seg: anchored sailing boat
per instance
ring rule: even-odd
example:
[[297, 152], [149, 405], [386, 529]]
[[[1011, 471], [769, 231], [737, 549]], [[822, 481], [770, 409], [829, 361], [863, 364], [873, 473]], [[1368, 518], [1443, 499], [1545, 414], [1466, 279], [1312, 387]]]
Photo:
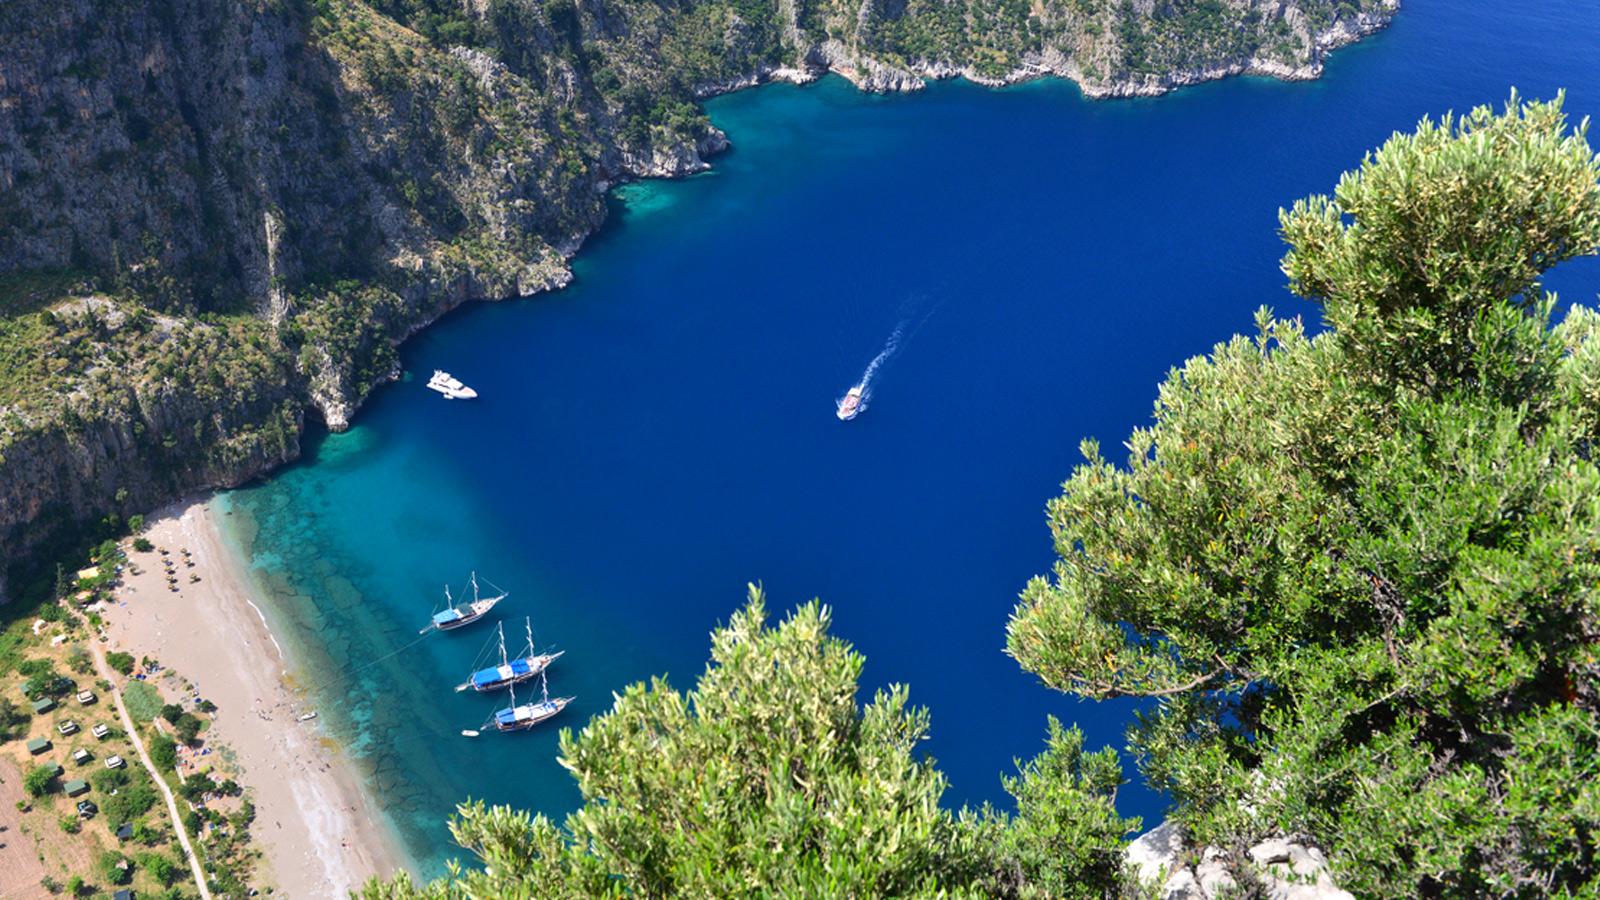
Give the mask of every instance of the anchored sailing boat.
[[474, 671], [467, 681], [454, 687], [458, 693], [470, 688], [478, 692], [488, 692], [523, 682], [539, 675], [556, 659], [563, 655], [564, 651], [542, 654], [535, 653], [530, 617], [525, 620], [527, 632], [527, 645], [521, 657], [508, 660], [502, 624], [497, 626], [500, 662], [498, 666]]
[[425, 634], [433, 630], [452, 630], [475, 622], [486, 614], [508, 594], [503, 591], [492, 597], [481, 597], [475, 571], [470, 578], [473, 595], [473, 600], [457, 604], [451, 594], [448, 585], [444, 588], [448, 608], [434, 614], [430, 623], [418, 633]]
[[500, 732], [509, 732], [527, 730], [556, 715], [576, 698], [570, 697], [552, 699], [549, 695], [546, 674], [540, 672], [542, 699], [537, 703], [517, 705], [514, 685], [508, 686], [511, 693], [511, 706], [497, 710], [482, 727], [492, 726]]

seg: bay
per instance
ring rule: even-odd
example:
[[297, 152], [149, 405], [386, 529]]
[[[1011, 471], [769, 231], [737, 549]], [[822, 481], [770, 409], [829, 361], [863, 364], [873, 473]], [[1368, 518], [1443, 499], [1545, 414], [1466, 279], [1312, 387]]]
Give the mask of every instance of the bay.
[[[778, 84], [714, 99], [707, 109], [735, 146], [704, 176], [621, 188], [610, 224], [579, 254], [573, 287], [537, 299], [463, 307], [401, 348], [407, 380], [379, 391], [346, 434], [311, 437], [303, 462], [220, 499], [233, 539], [268, 593], [268, 615], [306, 662], [300, 679], [323, 707], [326, 727], [355, 756], [423, 874], [437, 874], [452, 855], [445, 819], [468, 796], [561, 816], [579, 802], [572, 779], [557, 763], [557, 729], [467, 740], [494, 702], [453, 692], [493, 631], [488, 625], [415, 641], [447, 580], [458, 588], [472, 569], [512, 592], [501, 608], [512, 643], [529, 615], [540, 640], [567, 651], [551, 672], [551, 692], [578, 696], [560, 723], [577, 729], [628, 683], [658, 674], [687, 689], [706, 664], [708, 631], [742, 604], [747, 582], [764, 584], [775, 615], [816, 596], [834, 608], [836, 633], [866, 654], [865, 691], [904, 682], [933, 716], [928, 750], [951, 779], [948, 804], [1005, 803], [998, 775], [1041, 749], [1048, 714], [1084, 727], [1091, 746], [1119, 745], [1133, 705], [1083, 703], [1045, 689], [1002, 653], [1005, 621], [1022, 586], [1054, 559], [1042, 509], [1079, 460], [1079, 440], [1097, 438], [1114, 460], [1130, 430], [1148, 421], [1156, 386], [1172, 366], [1251, 326], [1258, 306], [1316, 321], [1317, 309], [1285, 292], [1276, 212], [1302, 195], [1326, 191], [1371, 148], [1426, 115], [1567, 89], [1574, 117], [1600, 110], [1600, 20], [1591, 3], [1409, 0], [1390, 29], [1333, 56], [1324, 79], [1306, 84], [1235, 78], [1148, 100], [1092, 102], [1059, 80], [993, 90], [953, 81], [911, 96], [864, 96], [836, 77], [802, 88]], [[846, 424], [832, 406], [898, 330], [897, 348], [878, 369], [867, 411]], [[1586, 260], [1558, 270], [1548, 284], [1569, 300], [1594, 303], [1600, 267]], [[482, 392], [480, 401], [450, 404], [422, 387], [433, 368], [445, 368]], [[1164, 801], [1134, 780], [1118, 801], [1153, 826]]]

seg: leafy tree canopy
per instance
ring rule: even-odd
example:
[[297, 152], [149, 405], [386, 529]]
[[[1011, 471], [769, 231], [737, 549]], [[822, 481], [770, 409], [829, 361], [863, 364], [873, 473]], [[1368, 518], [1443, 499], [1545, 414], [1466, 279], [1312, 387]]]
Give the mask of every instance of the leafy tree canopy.
[[0, 697], [0, 742], [10, 740], [23, 735], [30, 720], [30, 715], [16, 703], [8, 698]]
[[1530, 895], [1596, 890], [1595, 835], [1600, 822], [1600, 695], [1596, 692], [1597, 586], [1600, 581], [1600, 476], [1593, 453], [1600, 429], [1600, 314], [1576, 307], [1552, 328], [1554, 301], [1538, 288], [1542, 271], [1600, 245], [1600, 172], [1582, 127], [1570, 128], [1557, 101], [1525, 104], [1514, 95], [1502, 114], [1485, 108], [1395, 137], [1340, 182], [1333, 198], [1314, 197], [1281, 214], [1291, 286], [1324, 305], [1329, 331], [1317, 337], [1262, 310], [1254, 339], [1236, 338], [1174, 371], [1160, 388], [1152, 426], [1133, 432], [1125, 466], [1106, 461], [1094, 443], [1048, 512], [1059, 558], [1051, 577], [1030, 582], [1008, 627], [1008, 651], [1049, 684], [1088, 697], [1162, 697], [1132, 735], [1146, 777], [1175, 798], [1175, 815], [1202, 840], [1230, 847], [1271, 834], [1309, 834], [1329, 850], [1339, 883], [1359, 896]]
[[55, 783], [56, 771], [54, 765], [37, 765], [30, 769], [24, 777], [23, 784], [25, 791], [32, 797], [42, 797], [52, 789]]
[[1121, 839], [1136, 823], [1118, 818], [1111, 803], [1122, 776], [1113, 751], [1083, 754], [1081, 733], [1052, 724], [1047, 752], [1006, 783], [1020, 800], [1016, 822], [992, 810], [954, 815], [938, 805], [946, 779], [915, 751], [930, 727], [926, 711], [910, 708], [903, 686], [879, 692], [864, 708], [856, 702], [863, 657], [828, 633], [830, 612], [815, 601], [768, 630], [763, 596], [753, 587], [748, 605], [712, 636], [712, 661], [692, 692], [679, 694], [662, 679], [631, 686], [579, 734], [562, 732], [562, 763], [577, 779], [585, 803], [560, 828], [544, 818], [476, 803], [464, 805], [452, 827], [456, 840], [483, 860], [484, 870], [461, 871], [424, 888], [405, 879], [366, 888], [367, 897], [828, 896], [1094, 896], [1111, 889], [1119, 875]]

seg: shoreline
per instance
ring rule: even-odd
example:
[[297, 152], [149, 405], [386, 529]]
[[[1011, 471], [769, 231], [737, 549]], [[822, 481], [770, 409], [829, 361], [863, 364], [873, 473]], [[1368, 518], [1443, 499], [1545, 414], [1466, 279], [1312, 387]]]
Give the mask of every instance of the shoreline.
[[180, 547], [189, 549], [194, 566], [179, 571], [200, 576], [197, 584], [181, 578], [178, 592], [167, 589], [157, 551], [128, 553], [141, 574], [126, 575], [115, 604], [101, 611], [112, 644], [138, 658], [148, 656], [193, 682], [218, 707], [205, 736], [231, 749], [257, 810], [251, 833], [264, 853], [262, 881], [286, 897], [343, 897], [373, 876], [390, 877], [409, 866], [401, 841], [368, 792], [356, 766], [328, 741], [320, 722], [298, 720], [311, 707], [289, 681], [296, 664], [277, 639], [257, 598], [253, 578], [227, 542], [209, 498], [181, 500], [151, 514], [143, 536], [178, 559]]
[[[1384, 0], [1378, 9], [1357, 14], [1353, 21], [1335, 22], [1310, 35], [1309, 59], [1297, 64], [1255, 54], [1203, 66], [1137, 75], [1129, 73], [1117, 78], [1103, 78], [1085, 72], [1075, 57], [1065, 55], [1056, 48], [1027, 52], [1007, 71], [985, 75], [971, 61], [960, 63], [945, 59], [914, 58], [893, 63], [861, 54], [832, 37], [813, 47], [801, 61], [784, 65], [763, 64], [751, 73], [692, 86], [691, 91], [701, 102], [723, 94], [772, 83], [809, 84], [828, 74], [838, 75], [866, 93], [912, 93], [925, 89], [930, 82], [960, 79], [988, 89], [1006, 87], [1052, 78], [1074, 83], [1084, 98], [1093, 101], [1158, 97], [1183, 88], [1239, 76], [1269, 77], [1288, 82], [1313, 81], [1322, 77], [1329, 54], [1388, 28], [1401, 9], [1401, 0]], [[647, 177], [675, 177], [672, 173]]]

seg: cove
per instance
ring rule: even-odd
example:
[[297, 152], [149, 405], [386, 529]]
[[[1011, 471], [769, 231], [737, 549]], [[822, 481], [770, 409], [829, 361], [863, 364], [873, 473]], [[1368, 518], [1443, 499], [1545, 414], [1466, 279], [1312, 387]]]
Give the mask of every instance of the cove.
[[[354, 754], [424, 875], [455, 855], [444, 821], [468, 796], [562, 816], [579, 800], [572, 779], [556, 762], [558, 729], [466, 740], [495, 702], [453, 692], [493, 630], [486, 625], [413, 643], [447, 580], [459, 586], [473, 568], [513, 593], [499, 609], [512, 636], [530, 615], [540, 640], [567, 651], [551, 672], [552, 691], [579, 697], [558, 721], [578, 729], [628, 683], [658, 674], [687, 689], [706, 664], [709, 631], [743, 602], [746, 582], [763, 583], [775, 614], [818, 596], [835, 610], [834, 633], [867, 655], [864, 691], [902, 681], [933, 716], [928, 750], [951, 780], [948, 804], [1005, 802], [998, 775], [1041, 750], [1048, 714], [1084, 727], [1091, 747], [1121, 743], [1131, 703], [1084, 704], [1043, 688], [1000, 651], [1015, 594], [1054, 559], [1042, 509], [1077, 462], [1080, 439], [1097, 438], [1114, 460], [1129, 431], [1147, 421], [1158, 383], [1173, 366], [1250, 327], [1257, 306], [1316, 320], [1316, 309], [1284, 291], [1275, 213], [1298, 197], [1327, 190], [1370, 149], [1425, 115], [1566, 89], [1574, 118], [1600, 110], [1600, 73], [1587, 63], [1600, 42], [1600, 21], [1584, 3], [1410, 0], [1388, 31], [1336, 54], [1318, 83], [1233, 79], [1150, 100], [1086, 102], [1072, 85], [1049, 80], [997, 91], [953, 81], [912, 96], [864, 96], [836, 77], [804, 88], [778, 84], [714, 99], [707, 108], [735, 145], [702, 177], [621, 188], [610, 224], [580, 252], [572, 288], [531, 300], [464, 307], [401, 348], [407, 380], [377, 392], [348, 433], [311, 439], [304, 461], [219, 501], [233, 541], [263, 587], [274, 628], [306, 660], [300, 678], [322, 709], [330, 738]], [[832, 407], [898, 327], [904, 330], [859, 420], [839, 423]], [[1561, 269], [1548, 283], [1570, 300], [1593, 303], [1600, 267], [1587, 260]], [[448, 403], [422, 387], [434, 367], [451, 371], [483, 394], [473, 403]], [[1155, 825], [1164, 803], [1133, 776], [1120, 805]]]

